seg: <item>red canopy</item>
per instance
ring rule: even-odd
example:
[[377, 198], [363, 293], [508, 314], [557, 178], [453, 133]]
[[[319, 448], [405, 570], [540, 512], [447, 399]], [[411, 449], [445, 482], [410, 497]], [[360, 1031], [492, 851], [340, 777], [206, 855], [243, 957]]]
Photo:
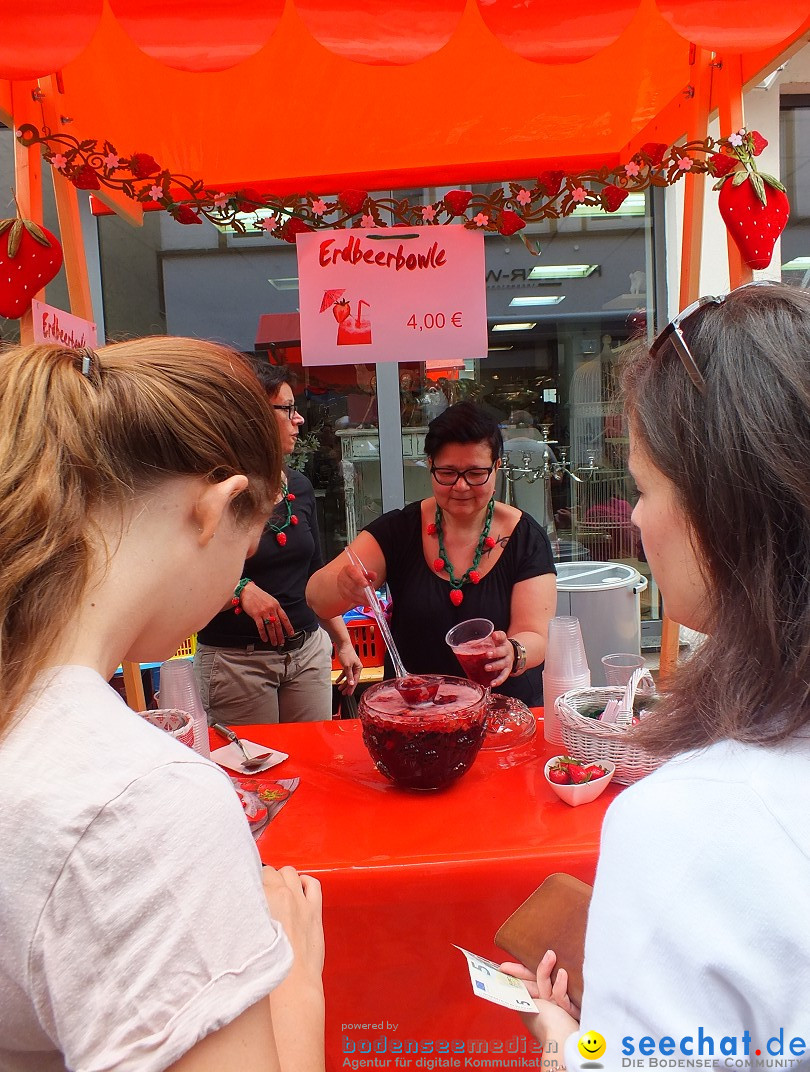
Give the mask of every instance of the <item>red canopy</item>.
[[44, 120], [26, 79], [52, 74], [63, 129], [79, 138], [108, 139], [122, 155], [148, 151], [164, 168], [227, 187], [249, 184], [261, 189], [332, 192], [356, 181], [368, 189], [529, 177], [550, 158], [565, 168], [618, 160], [645, 140], [672, 141], [684, 131], [683, 110], [694, 75], [695, 44], [742, 56], [743, 81], [755, 78], [810, 30], [808, 0], [785, 0], [774, 6], [755, 0], [579, 0], [572, 4], [533, 0], [367, 0], [352, 6], [333, 0], [151, 0], [0, 0], [0, 74], [16, 81], [0, 83], [0, 111], [41, 127]]

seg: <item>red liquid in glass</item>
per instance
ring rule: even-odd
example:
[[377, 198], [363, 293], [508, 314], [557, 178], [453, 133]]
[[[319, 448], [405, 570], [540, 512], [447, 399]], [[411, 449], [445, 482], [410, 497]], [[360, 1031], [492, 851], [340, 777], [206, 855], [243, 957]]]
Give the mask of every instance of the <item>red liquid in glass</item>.
[[485, 666], [490, 661], [488, 653], [491, 649], [490, 638], [471, 641], [452, 649], [466, 676], [471, 680], [487, 688], [498, 675], [498, 671], [486, 671]]
[[456, 685], [443, 684], [430, 706], [419, 709], [409, 707], [393, 684], [376, 692], [373, 701], [374, 711], [366, 709], [363, 718], [363, 740], [378, 769], [400, 787], [416, 789], [432, 789], [444, 787], [462, 775], [471, 765], [480, 748], [484, 733], [484, 712], [479, 693], [460, 682]]

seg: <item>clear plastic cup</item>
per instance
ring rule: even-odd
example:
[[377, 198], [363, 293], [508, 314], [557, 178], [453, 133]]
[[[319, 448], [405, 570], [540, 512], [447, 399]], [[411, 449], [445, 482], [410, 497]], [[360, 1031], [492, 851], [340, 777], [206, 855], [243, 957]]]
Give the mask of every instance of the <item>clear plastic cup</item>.
[[545, 658], [545, 670], [552, 678], [562, 681], [580, 677], [589, 671], [579, 620], [575, 617], [565, 616], [556, 616], [549, 621], [548, 640]]
[[178, 708], [190, 714], [194, 728], [194, 750], [206, 758], [210, 758], [210, 749], [208, 733], [208, 720], [194, 676], [192, 663], [185, 659], [172, 659], [161, 664], [160, 673], [160, 701], [165, 708]]
[[469, 679], [487, 688], [500, 671], [488, 672], [483, 668], [489, 660], [488, 653], [491, 649], [490, 638], [495, 626], [491, 620], [480, 618], [465, 620], [449, 630], [445, 639], [458, 660], [464, 672]]
[[543, 676], [543, 693], [544, 715], [543, 728], [544, 738], [548, 743], [563, 744], [562, 732], [555, 708], [555, 701], [561, 695], [573, 689], [590, 687], [591, 681], [590, 671], [566, 678], [559, 678], [551, 675], [544, 671]]
[[635, 670], [645, 666], [645, 660], [643, 656], [630, 653], [617, 653], [604, 656], [601, 660], [607, 685], [621, 687], [626, 686]]

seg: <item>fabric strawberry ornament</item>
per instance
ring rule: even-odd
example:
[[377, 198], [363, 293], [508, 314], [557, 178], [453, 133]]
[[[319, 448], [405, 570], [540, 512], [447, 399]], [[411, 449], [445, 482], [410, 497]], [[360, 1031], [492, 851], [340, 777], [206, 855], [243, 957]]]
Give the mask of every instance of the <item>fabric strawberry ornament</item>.
[[0, 315], [10, 319], [20, 318], [30, 307], [34, 296], [58, 274], [63, 261], [63, 252], [60, 243], [52, 233], [31, 220], [18, 217], [0, 221]]
[[765, 269], [770, 264], [775, 243], [788, 222], [790, 207], [784, 186], [773, 176], [759, 172], [753, 158], [762, 151], [764, 139], [756, 132], [746, 133], [742, 131], [727, 140], [742, 166], [723, 176], [713, 189], [719, 189], [719, 210], [729, 232], [739, 250], [744, 262], [752, 269]]

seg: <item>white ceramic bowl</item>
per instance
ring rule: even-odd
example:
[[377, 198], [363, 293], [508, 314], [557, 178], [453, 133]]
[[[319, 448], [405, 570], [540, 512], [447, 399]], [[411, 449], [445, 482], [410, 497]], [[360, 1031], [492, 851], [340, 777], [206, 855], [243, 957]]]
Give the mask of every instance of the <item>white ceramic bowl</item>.
[[598, 764], [607, 770], [605, 776], [590, 781], [577, 784], [560, 785], [553, 782], [549, 779], [549, 771], [563, 755], [558, 755], [549, 759], [544, 768], [544, 776], [549, 786], [562, 801], [574, 807], [591, 802], [599, 797], [611, 781], [615, 772], [615, 764], [609, 761], [599, 760]]

